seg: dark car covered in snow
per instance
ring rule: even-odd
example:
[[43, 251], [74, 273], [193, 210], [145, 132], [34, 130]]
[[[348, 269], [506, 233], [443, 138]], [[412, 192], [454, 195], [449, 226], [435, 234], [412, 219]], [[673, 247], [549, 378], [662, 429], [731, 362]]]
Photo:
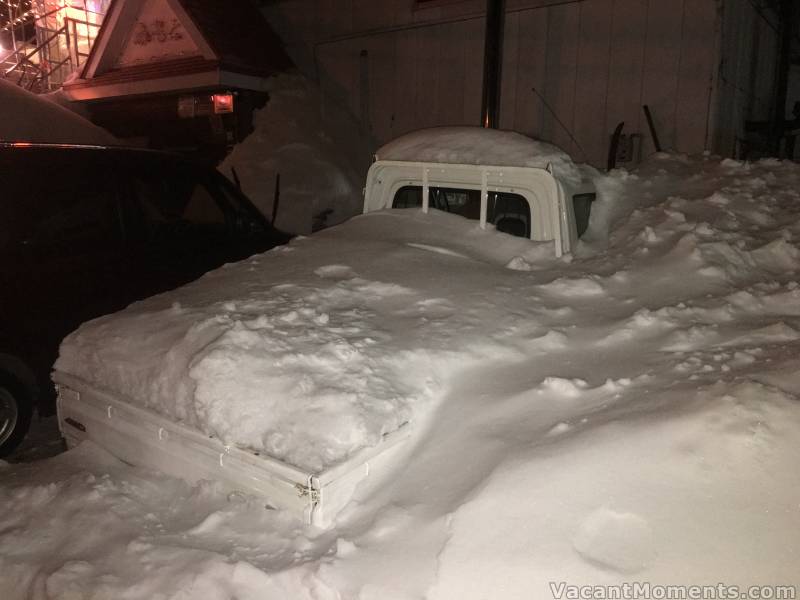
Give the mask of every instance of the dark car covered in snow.
[[54, 395], [49, 376], [61, 339], [84, 321], [122, 308], [133, 301], [182, 285], [225, 263], [241, 259], [287, 241], [290, 237], [274, 229], [249, 200], [218, 171], [166, 153], [142, 150], [60, 144], [0, 143], [0, 172], [3, 182], [0, 194], [0, 416], [0, 456], [6, 456], [24, 438], [35, 408], [46, 414], [54, 409]]

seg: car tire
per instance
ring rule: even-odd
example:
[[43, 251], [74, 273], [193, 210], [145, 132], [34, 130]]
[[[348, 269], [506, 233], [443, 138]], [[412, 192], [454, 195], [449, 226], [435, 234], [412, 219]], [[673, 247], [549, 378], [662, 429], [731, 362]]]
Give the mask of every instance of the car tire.
[[30, 426], [33, 410], [32, 398], [25, 386], [18, 379], [6, 372], [0, 370], [0, 458], [7, 456], [17, 447], [24, 438]]

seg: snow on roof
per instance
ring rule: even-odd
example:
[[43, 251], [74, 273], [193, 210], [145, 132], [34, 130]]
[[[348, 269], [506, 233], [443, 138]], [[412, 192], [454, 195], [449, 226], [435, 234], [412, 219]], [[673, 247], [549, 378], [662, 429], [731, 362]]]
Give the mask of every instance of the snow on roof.
[[556, 176], [575, 185], [582, 181], [581, 170], [564, 151], [554, 145], [538, 141], [516, 132], [478, 127], [459, 126], [455, 127], [439, 127], [420, 130], [403, 135], [381, 147], [375, 154], [378, 160], [388, 160], [422, 162], [545, 168], [550, 164]]
[[0, 104], [3, 110], [3, 116], [0, 120], [0, 141], [15, 142], [80, 144], [93, 145], [117, 145], [121, 142], [108, 132], [66, 108], [59, 105], [54, 102], [27, 91], [7, 81], [0, 80]]

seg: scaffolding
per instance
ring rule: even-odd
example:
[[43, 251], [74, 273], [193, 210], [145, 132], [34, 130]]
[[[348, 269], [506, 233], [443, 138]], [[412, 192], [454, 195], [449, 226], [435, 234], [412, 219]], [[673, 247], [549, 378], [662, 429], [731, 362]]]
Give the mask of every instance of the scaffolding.
[[4, 78], [37, 93], [53, 91], [60, 88], [67, 79], [86, 62], [111, 0], [0, 0], [0, 6], [5, 5], [7, 20], [0, 30], [0, 54], [0, 77]]

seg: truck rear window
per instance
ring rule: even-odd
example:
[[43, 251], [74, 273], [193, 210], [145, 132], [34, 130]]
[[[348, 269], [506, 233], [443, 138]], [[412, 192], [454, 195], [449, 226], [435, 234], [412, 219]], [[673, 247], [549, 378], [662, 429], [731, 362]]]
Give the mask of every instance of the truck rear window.
[[[531, 238], [531, 218], [529, 205], [525, 198], [514, 193], [489, 192], [487, 212], [487, 221], [493, 224], [499, 231], [520, 237]], [[480, 218], [480, 190], [435, 187], [429, 187], [429, 207], [460, 215], [466, 218], [477, 220]], [[418, 208], [422, 206], [422, 186], [404, 186], [395, 193], [392, 208]]]

